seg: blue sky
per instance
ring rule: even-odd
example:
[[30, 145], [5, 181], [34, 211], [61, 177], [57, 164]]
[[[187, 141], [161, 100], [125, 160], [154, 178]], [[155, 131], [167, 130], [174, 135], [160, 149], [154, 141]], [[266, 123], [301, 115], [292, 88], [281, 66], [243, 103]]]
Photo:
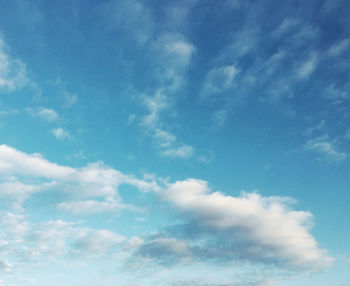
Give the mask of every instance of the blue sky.
[[0, 286], [60, 285], [75, 286], [145, 286], [149, 285], [184, 286], [288, 286], [293, 285], [350, 286], [349, 206], [350, 170], [350, 6], [347, 0], [299, 1], [182, 0], [176, 1], [142, 0], [0, 1]]

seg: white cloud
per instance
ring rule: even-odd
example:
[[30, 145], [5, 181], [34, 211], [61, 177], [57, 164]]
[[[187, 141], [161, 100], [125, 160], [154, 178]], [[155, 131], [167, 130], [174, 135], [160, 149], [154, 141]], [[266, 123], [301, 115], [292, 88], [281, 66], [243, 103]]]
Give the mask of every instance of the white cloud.
[[154, 138], [157, 140], [160, 147], [164, 147], [165, 148], [170, 146], [176, 142], [177, 138], [172, 134], [171, 133], [161, 129], [157, 128], [156, 130], [155, 128]]
[[324, 129], [324, 128], [326, 124], [325, 125], [325, 120], [321, 120], [319, 124], [314, 127], [311, 127], [306, 130], [306, 135], [310, 136], [311, 135], [316, 132], [320, 131], [320, 130]]
[[170, 68], [177, 72], [183, 71], [183, 69], [187, 68], [190, 63], [193, 54], [196, 48], [181, 34], [177, 33], [164, 33], [159, 36], [153, 43], [153, 49], [158, 52], [161, 60], [160, 65], [164, 68]]
[[80, 235], [75, 243], [75, 247], [80, 250], [83, 255], [96, 256], [100, 256], [105, 254], [110, 251], [111, 251], [127, 238], [123, 236], [115, 233], [108, 230], [96, 230], [89, 233], [85, 233], [82, 235]]
[[[156, 85], [156, 89], [166, 91], [166, 95], [170, 96], [179, 91], [186, 84], [186, 76], [187, 70], [191, 62], [195, 49], [194, 45], [188, 41], [184, 35], [177, 33], [162, 33], [150, 44], [149, 57], [152, 58], [152, 72], [151, 76]], [[153, 83], [152, 89], [154, 89], [154, 85]]]
[[170, 185], [165, 194], [165, 198], [176, 206], [181, 211], [185, 224], [183, 236], [193, 242], [192, 251], [199, 259], [212, 258], [228, 260], [243, 259], [254, 261], [270, 261], [297, 269], [318, 270], [330, 265], [333, 259], [327, 256], [326, 251], [319, 248], [317, 242], [309, 232], [311, 225], [310, 221], [312, 217], [311, 213], [303, 211], [293, 211], [288, 205], [293, 201], [289, 198], [283, 197], [263, 197], [255, 193], [243, 193], [238, 197], [229, 196], [218, 192], [212, 192], [205, 181], [193, 179], [183, 180]]
[[350, 127], [345, 133], [345, 137], [344, 135], [345, 139], [350, 140]]
[[71, 108], [78, 100], [78, 95], [75, 94], [70, 92], [65, 91], [63, 95], [64, 95], [64, 107], [67, 108]]
[[274, 35], [279, 36], [281, 36], [285, 34], [300, 24], [300, 21], [296, 19], [290, 18], [285, 18], [277, 28], [274, 32]]
[[27, 249], [27, 253], [29, 260], [38, 259], [43, 256], [55, 257], [60, 256], [83, 256], [100, 257], [110, 252], [114, 252], [119, 245], [125, 240], [125, 237], [121, 235], [105, 229], [94, 229], [80, 226], [79, 224], [58, 220], [53, 221], [49, 221], [33, 226], [29, 233], [28, 238], [24, 243], [31, 247]]
[[0, 184], [0, 198], [7, 198], [11, 199], [12, 203], [12, 207], [17, 210], [22, 210], [22, 206], [23, 202], [33, 194], [43, 189], [47, 186], [46, 184], [38, 185], [32, 185], [24, 184], [18, 181], [12, 181], [8, 182], [5, 182]]
[[193, 147], [188, 145], [183, 145], [178, 147], [166, 149], [165, 150], [161, 152], [161, 156], [175, 158], [188, 158], [192, 156], [194, 152]]
[[128, 116], [127, 125], [130, 125], [134, 122], [137, 117], [137, 115], [135, 114], [131, 114]]
[[154, 140], [155, 145], [159, 148], [160, 155], [164, 157], [175, 158], [186, 158], [191, 157], [194, 151], [193, 147], [186, 144], [179, 143], [177, 137], [173, 134], [159, 127], [161, 125], [163, 125], [160, 120], [161, 112], [170, 108], [171, 103], [168, 97], [159, 89], [154, 96], [144, 96], [143, 103], [147, 109], [148, 109], [149, 113], [141, 119], [140, 125], [141, 125], [147, 128], [146, 131], [151, 135]]
[[303, 79], [307, 78], [313, 73], [317, 66], [318, 61], [318, 57], [316, 53], [314, 52], [313, 52], [310, 57], [307, 61], [301, 64], [301, 65], [297, 70], [297, 75], [298, 77]]
[[213, 119], [216, 125], [220, 127], [224, 125], [226, 120], [228, 116], [228, 111], [224, 109], [220, 109], [213, 113]]
[[142, 241], [143, 242], [136, 245], [138, 254], [144, 257], [157, 257], [158, 261], [162, 264], [171, 264], [175, 262], [180, 262], [184, 261], [184, 262], [189, 260], [191, 255], [191, 249], [186, 241], [173, 238], [163, 237], [155, 238], [150, 240], [146, 242]]
[[[116, 170], [105, 165], [101, 162], [93, 163], [81, 168], [74, 168], [67, 166], [62, 166], [48, 161], [38, 154], [27, 154], [19, 151], [6, 145], [0, 145], [0, 175], [5, 181], [12, 182], [15, 176], [20, 176], [22, 180], [29, 177], [32, 182], [36, 182], [35, 189], [47, 187], [49, 183], [51, 188], [58, 187], [63, 190], [71, 192], [76, 196], [91, 197], [104, 197], [110, 200], [117, 196], [117, 188], [122, 184], [126, 184], [134, 186], [143, 191], [147, 191], [151, 190], [158, 191], [159, 187], [153, 177], [146, 180], [140, 180], [130, 175], [126, 175]], [[42, 179], [46, 182], [43, 186]]]
[[69, 131], [67, 131], [62, 128], [53, 128], [55, 129], [51, 129], [51, 134], [52, 134], [57, 138], [55, 139], [62, 140], [71, 139], [71, 137], [69, 133], [67, 132]]
[[304, 145], [304, 149], [313, 151], [321, 155], [326, 159], [333, 161], [339, 162], [344, 160], [347, 158], [348, 154], [344, 152], [342, 152], [337, 149], [336, 142], [336, 141], [328, 139], [330, 138], [326, 134], [325, 136], [321, 136], [308, 140]]
[[131, 0], [127, 0], [117, 1], [113, 0], [107, 2], [103, 6], [102, 12], [103, 18], [107, 20], [105, 27], [106, 27], [112, 30], [123, 30], [140, 44], [146, 43], [153, 34], [154, 25], [151, 10], [144, 6], [142, 1]]
[[157, 90], [155, 94], [152, 96], [144, 96], [143, 101], [144, 106], [146, 107], [149, 112], [148, 115], [144, 116], [141, 121], [141, 125], [143, 125], [150, 128], [155, 128], [155, 127], [159, 122], [160, 113], [164, 110], [170, 107], [170, 103], [168, 98], [164, 93], [162, 90]]
[[107, 213], [117, 213], [124, 209], [134, 209], [134, 207], [127, 205], [123, 204], [113, 200], [111, 201], [103, 201], [88, 200], [84, 201], [73, 201], [65, 202], [58, 204], [57, 208], [66, 211], [70, 213], [79, 214], [86, 214]]
[[[5, 261], [1, 260], [0, 261], [0, 272], [4, 271], [5, 272], [11, 272], [13, 265]], [[2, 285], [1, 280], [0, 281], [0, 285]]]
[[19, 114], [19, 111], [16, 109], [9, 109], [7, 110], [1, 110], [0, 112], [0, 116], [6, 116], [15, 115]]
[[348, 38], [346, 39], [344, 39], [336, 44], [335, 44], [332, 46], [330, 48], [328, 52], [330, 56], [338, 56], [342, 54], [348, 49], [349, 49], [350, 45], [350, 39]]
[[[22, 215], [16, 214], [9, 212], [0, 212], [0, 224], [2, 233], [2, 237], [7, 241], [10, 243], [13, 242], [20, 241], [21, 236], [25, 234], [29, 228], [29, 224], [25, 221], [25, 217]], [[7, 243], [4, 244], [7, 245]]]
[[232, 60], [233, 59], [237, 59], [255, 50], [258, 46], [258, 41], [257, 32], [259, 32], [255, 29], [245, 29], [240, 31], [233, 34], [232, 40], [230, 44], [225, 48], [223, 52], [223, 56], [228, 58]]
[[202, 94], [203, 97], [207, 97], [215, 95], [220, 95], [220, 94], [229, 90], [233, 87], [234, 79], [239, 72], [236, 66], [232, 65], [227, 65], [225, 66], [217, 67], [212, 69], [207, 75], [203, 85]]
[[49, 122], [53, 122], [57, 120], [58, 120], [59, 117], [56, 111], [52, 109], [40, 107], [41, 108], [32, 109], [34, 108], [27, 108], [26, 111], [31, 115], [34, 117], [38, 117], [45, 121]]
[[27, 76], [26, 67], [24, 63], [17, 59], [13, 59], [8, 55], [7, 50], [8, 50], [2, 38], [0, 36], [0, 89], [4, 89], [9, 91], [13, 91], [21, 88], [27, 85], [30, 85], [31, 83]]

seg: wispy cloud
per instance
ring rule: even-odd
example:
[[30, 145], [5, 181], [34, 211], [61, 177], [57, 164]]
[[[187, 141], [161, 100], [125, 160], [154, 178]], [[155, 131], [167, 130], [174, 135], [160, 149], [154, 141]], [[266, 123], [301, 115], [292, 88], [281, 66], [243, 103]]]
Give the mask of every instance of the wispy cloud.
[[194, 152], [194, 150], [192, 146], [186, 145], [182, 145], [182, 146], [166, 149], [162, 151], [161, 152], [161, 156], [173, 158], [188, 158], [192, 156]]
[[[109, 167], [100, 162], [92, 164], [82, 168], [74, 168], [66, 166], [62, 166], [48, 161], [39, 154], [28, 154], [21, 152], [6, 145], [0, 145], [0, 174], [3, 178], [4, 182], [8, 182], [6, 186], [17, 189], [18, 192], [24, 192], [29, 196], [31, 192], [41, 190], [49, 187], [53, 188], [61, 186], [64, 189], [75, 189], [75, 195], [86, 198], [93, 197], [105, 198], [107, 202], [112, 203], [117, 196], [117, 188], [122, 184], [128, 184], [136, 187], [140, 190], [148, 191], [149, 190], [159, 190], [159, 187], [152, 177], [147, 180], [139, 180], [132, 176], [125, 175], [120, 172]], [[21, 181], [13, 181], [16, 177], [20, 177], [24, 180], [30, 176], [32, 182], [37, 184], [28, 186], [21, 184]], [[44, 186], [42, 181], [45, 181]], [[2, 192], [5, 194], [6, 190]]]
[[307, 78], [313, 73], [317, 66], [318, 58], [317, 54], [313, 52], [310, 57], [306, 62], [302, 63], [300, 67], [297, 69], [297, 73], [298, 77], [303, 79]]
[[53, 136], [54, 134], [54, 137], [58, 140], [62, 140], [60, 141], [67, 140], [71, 139], [71, 136], [68, 131], [67, 131], [62, 128], [53, 128], [55, 129], [51, 129], [51, 131], [50, 131]]
[[112, 0], [104, 3], [101, 8], [99, 12], [103, 15], [103, 19], [107, 20], [104, 27], [112, 31], [119, 30], [126, 31], [128, 35], [132, 37], [135, 41], [141, 45], [148, 41], [153, 34], [154, 30], [154, 25], [152, 12], [142, 1], [132, 0], [124, 0], [120, 1]]
[[229, 90], [233, 87], [234, 79], [239, 72], [239, 70], [236, 66], [232, 65], [216, 67], [209, 71], [204, 82], [203, 87], [202, 96], [204, 97], [217, 96], [221, 96], [223, 92], [225, 92]]
[[38, 117], [43, 120], [49, 122], [53, 122], [59, 119], [59, 116], [57, 112], [53, 109], [41, 107], [37, 108], [33, 108], [29, 107], [30, 108], [26, 108], [26, 110], [30, 115], [34, 117]]
[[26, 66], [23, 62], [18, 59], [13, 59], [8, 53], [8, 48], [3, 40], [0, 36], [0, 89], [11, 91], [22, 88], [24, 86], [32, 84], [30, 80], [27, 75]]
[[338, 56], [342, 54], [347, 50], [350, 48], [350, 39], [348, 38], [347, 38], [331, 46], [328, 52], [330, 56]]
[[348, 155], [347, 153], [339, 151], [336, 142], [337, 144], [336, 140], [332, 140], [326, 135], [322, 136], [321, 136], [311, 139], [309, 139], [304, 145], [304, 149], [306, 150], [310, 150], [322, 156], [321, 158], [333, 161], [340, 162], [346, 159]]
[[129, 209], [134, 210], [135, 208], [131, 206], [124, 204], [118, 202], [114, 200], [103, 201], [89, 200], [84, 201], [73, 201], [63, 202], [57, 205], [58, 209], [71, 213], [76, 214], [85, 214], [108, 213], [112, 213], [117, 214], [122, 210]]

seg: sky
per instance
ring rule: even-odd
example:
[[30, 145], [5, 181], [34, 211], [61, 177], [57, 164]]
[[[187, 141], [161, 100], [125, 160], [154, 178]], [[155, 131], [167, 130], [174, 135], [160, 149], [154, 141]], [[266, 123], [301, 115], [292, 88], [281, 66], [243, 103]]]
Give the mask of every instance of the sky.
[[55, 1], [33, 0], [0, 0], [0, 286], [154, 286], [350, 286], [350, 280], [350, 77], [350, 2], [346, 0], [277, 1], [231, 0], [69, 0]]

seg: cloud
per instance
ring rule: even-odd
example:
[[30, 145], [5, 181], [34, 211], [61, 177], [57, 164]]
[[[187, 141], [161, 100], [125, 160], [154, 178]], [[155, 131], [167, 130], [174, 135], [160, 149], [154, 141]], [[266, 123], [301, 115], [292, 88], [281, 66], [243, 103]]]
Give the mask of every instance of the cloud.
[[0, 214], [0, 223], [2, 231], [2, 237], [4, 240], [3, 246], [7, 246], [11, 243], [13, 242], [20, 241], [20, 238], [28, 231], [29, 227], [29, 225], [24, 216], [10, 212], [1, 211]]
[[148, 109], [149, 113], [141, 119], [140, 125], [146, 127], [146, 130], [152, 137], [156, 146], [158, 147], [160, 155], [163, 157], [174, 158], [187, 158], [192, 156], [194, 151], [193, 147], [189, 145], [178, 142], [178, 140], [176, 136], [170, 132], [159, 127], [164, 124], [160, 121], [161, 113], [165, 110], [170, 109], [171, 103], [169, 98], [159, 89], [153, 96], [144, 96], [143, 101], [144, 106]]
[[350, 45], [350, 39], [348, 38], [346, 38], [336, 44], [332, 45], [329, 50], [328, 52], [330, 56], [338, 56], [342, 54], [348, 49], [349, 49]]
[[307, 129], [305, 133], [309, 136], [316, 132], [320, 132], [319, 131], [324, 129], [326, 125], [325, 122], [325, 120], [321, 120], [319, 124], [318, 123], [315, 127], [311, 127]]
[[190, 248], [187, 242], [183, 240], [179, 240], [174, 238], [160, 237], [159, 238], [149, 239], [147, 242], [136, 245], [139, 246], [137, 254], [146, 258], [152, 258], [156, 257], [161, 264], [165, 265], [169, 264], [178, 263], [182, 260], [186, 260], [190, 255]]
[[[8, 263], [8, 262], [1, 260], [0, 261], [0, 272], [11, 272], [11, 270], [13, 266], [13, 265]], [[1, 286], [1, 282], [0, 280], [0, 284]]]
[[192, 156], [194, 152], [192, 146], [186, 145], [182, 145], [182, 146], [174, 148], [170, 148], [165, 150], [161, 152], [161, 156], [173, 158], [188, 158]]
[[75, 243], [75, 247], [79, 250], [84, 254], [95, 256], [102, 256], [108, 252], [112, 251], [121, 243], [126, 239], [124, 236], [115, 233], [108, 230], [96, 230], [91, 232], [85, 233], [79, 236]]
[[232, 39], [228, 46], [224, 48], [222, 55], [219, 56], [229, 59], [229, 61], [236, 60], [246, 55], [255, 51], [258, 46], [259, 39], [258, 36], [258, 29], [245, 29], [237, 31], [233, 34]]
[[149, 55], [153, 60], [150, 66], [152, 69], [151, 79], [155, 81], [157, 85], [157, 89], [166, 90], [167, 96], [171, 96], [185, 86], [188, 67], [190, 66], [193, 55], [196, 51], [195, 47], [183, 34], [174, 32], [170, 33], [160, 33], [150, 45]]
[[297, 76], [302, 79], [308, 78], [314, 71], [316, 69], [318, 61], [318, 57], [316, 53], [314, 51], [306, 62], [302, 63], [300, 67], [297, 70]]
[[159, 120], [160, 114], [163, 110], [168, 109], [170, 106], [170, 101], [168, 97], [166, 96], [162, 90], [157, 90], [153, 96], [143, 96], [143, 103], [149, 113], [145, 116], [143, 117], [140, 124], [149, 128], [156, 128], [157, 124], [159, 124]]
[[130, 205], [126, 205], [113, 200], [111, 201], [104, 201], [88, 200], [85, 201], [74, 201], [64, 202], [57, 205], [58, 209], [71, 213], [76, 214], [85, 214], [108, 213], [117, 213], [124, 209], [136, 209]]
[[118, 1], [112, 0], [105, 3], [100, 11], [103, 17], [103, 18], [107, 20], [105, 27], [112, 31], [117, 30], [126, 32], [126, 35], [130, 36], [138, 43], [142, 45], [148, 41], [152, 35], [154, 29], [153, 16], [150, 9], [143, 5], [142, 1], [130, 0], [126, 0]]
[[38, 117], [45, 121], [50, 122], [58, 121], [59, 117], [56, 111], [53, 109], [45, 108], [41, 107], [39, 108], [34, 109], [32, 108], [27, 108], [26, 110], [30, 115], [34, 117]]
[[16, 115], [20, 113], [19, 110], [15, 109], [9, 109], [7, 110], [1, 110], [0, 112], [0, 116], [7, 116]]
[[340, 162], [346, 159], [348, 155], [347, 153], [338, 150], [336, 145], [336, 141], [331, 141], [327, 135], [323, 136], [321, 136], [311, 139], [309, 139], [304, 145], [304, 149], [306, 150], [310, 150], [315, 152], [322, 156], [324, 158], [331, 161]]
[[174, 143], [176, 142], [177, 138], [172, 134], [171, 133], [161, 129], [157, 128], [158, 129], [155, 129], [154, 137], [157, 141], [160, 146], [161, 147], [165, 147], [165, 148], [170, 146]]
[[154, 138], [156, 143], [159, 147], [161, 149], [160, 154], [160, 155], [164, 157], [175, 158], [188, 158], [192, 156], [194, 152], [194, 151], [193, 147], [185, 144], [180, 144], [177, 139], [176, 136], [169, 132], [158, 128], [154, 130]]
[[75, 94], [70, 92], [65, 91], [63, 94], [64, 98], [64, 107], [66, 108], [70, 108], [77, 102], [79, 98], [78, 95]]
[[157, 39], [153, 43], [153, 47], [154, 51], [159, 53], [160, 58], [158, 59], [160, 60], [159, 64], [164, 68], [168, 67], [174, 70], [179, 71], [187, 68], [190, 63], [193, 54], [195, 50], [195, 48], [182, 34], [178, 33], [165, 33], [159, 35]]
[[228, 116], [228, 111], [224, 109], [221, 109], [214, 112], [212, 117], [215, 124], [220, 127], [224, 125]]
[[23, 62], [18, 59], [12, 59], [7, 52], [8, 49], [3, 39], [0, 36], [0, 89], [8, 90], [9, 91], [13, 91], [17, 89], [23, 88], [23, 87], [31, 84], [31, 82], [27, 76], [26, 66]]
[[69, 131], [67, 131], [62, 128], [53, 128], [55, 129], [51, 129], [50, 133], [56, 137], [56, 139], [63, 141], [61, 140], [71, 139], [71, 137], [69, 133], [67, 132]]
[[38, 185], [34, 185], [24, 184], [16, 180], [15, 181], [5, 182], [0, 184], [0, 198], [5, 199], [5, 198], [9, 199], [12, 203], [12, 208], [16, 209], [17, 210], [22, 210], [22, 206], [23, 202], [27, 199], [33, 194], [42, 190], [48, 185], [46, 184]]
[[300, 21], [296, 19], [290, 18], [285, 18], [277, 28], [274, 32], [274, 35], [279, 37], [289, 32], [294, 28], [298, 26], [300, 23]]
[[238, 68], [233, 65], [228, 65], [224, 66], [218, 67], [212, 69], [207, 75], [203, 85], [202, 96], [207, 97], [218, 95], [229, 90], [233, 87], [234, 79], [239, 72]]
[[37, 260], [43, 256], [50, 256], [55, 257], [59, 256], [76, 257], [86, 256], [99, 257], [116, 251], [116, 247], [125, 240], [125, 237], [121, 235], [105, 229], [94, 229], [87, 227], [83, 227], [78, 224], [61, 220], [56, 220], [54, 221], [49, 221], [34, 225], [28, 234], [28, 240], [24, 241], [24, 243], [31, 247], [28, 249], [26, 254], [29, 260]]
[[[169, 254], [169, 249], [178, 249], [178, 251], [170, 251], [171, 255], [176, 255], [180, 258], [192, 257], [200, 261], [211, 260], [226, 262], [238, 260], [255, 262], [272, 263], [289, 268], [302, 270], [313, 271], [324, 269], [332, 264], [333, 259], [328, 256], [326, 251], [319, 248], [317, 242], [310, 233], [312, 215], [308, 212], [292, 210], [289, 206], [293, 200], [285, 197], [263, 197], [256, 193], [243, 193], [238, 197], [225, 195], [219, 192], [211, 192], [206, 181], [193, 179], [172, 183], [164, 194], [164, 198], [171, 203], [179, 210], [183, 224], [175, 225], [167, 229], [167, 235], [173, 235], [177, 240], [168, 240], [159, 247], [158, 243], [159, 237], [151, 238], [150, 242], [143, 244], [139, 254], [146, 251], [146, 255], [153, 255], [156, 260], [160, 256]], [[176, 248], [178, 241], [180, 246]]]
[[[127, 184], [135, 187], [142, 191], [158, 191], [160, 187], [153, 178], [147, 178], [147, 180], [141, 180], [130, 175], [126, 175], [116, 170], [105, 165], [101, 162], [91, 163], [84, 167], [80, 168], [74, 168], [67, 166], [62, 166], [48, 161], [39, 154], [27, 154], [5, 145], [0, 145], [0, 177], [10, 186], [20, 188], [25, 188], [21, 183], [10, 183], [17, 177], [23, 181], [30, 180], [32, 182], [30, 190], [37, 191], [44, 188], [58, 188], [79, 197], [95, 197], [106, 198], [111, 203], [118, 193], [117, 190], [120, 185]], [[25, 189], [20, 191], [24, 193]]]

